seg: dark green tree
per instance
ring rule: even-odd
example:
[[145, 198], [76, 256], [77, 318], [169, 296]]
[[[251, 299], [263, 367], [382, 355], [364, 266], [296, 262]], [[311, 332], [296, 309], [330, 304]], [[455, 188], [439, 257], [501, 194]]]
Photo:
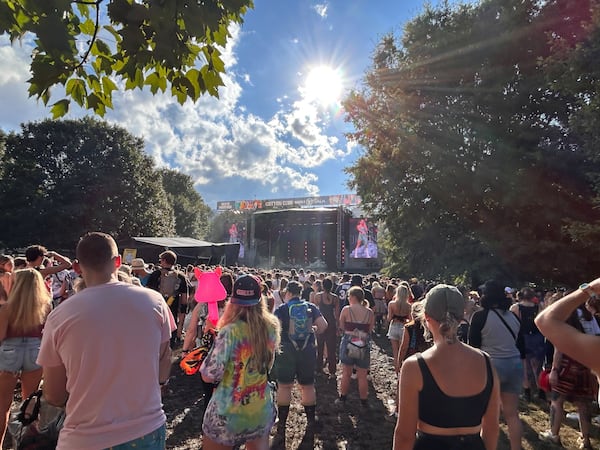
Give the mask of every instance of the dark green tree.
[[8, 33], [12, 42], [30, 33], [36, 37], [30, 69], [32, 76], [29, 80], [29, 95], [41, 98], [46, 105], [51, 97], [51, 88], [60, 86], [61, 96], [64, 87], [66, 97], [55, 102], [51, 110], [55, 118], [63, 115], [68, 111], [71, 100], [101, 116], [112, 106], [112, 92], [120, 88], [115, 83], [123, 80], [125, 89], [142, 88], [147, 85], [153, 93], [167, 90], [182, 103], [188, 98], [196, 100], [205, 92], [218, 97], [218, 87], [224, 84], [220, 76], [226, 71], [219, 49], [225, 46], [230, 35], [228, 29], [229, 24], [242, 23], [242, 17], [253, 5], [252, 0], [167, 1], [147, 0], [2, 0], [0, 4], [0, 34]]
[[105, 231], [118, 240], [134, 236], [168, 236], [174, 233], [173, 209], [168, 202], [161, 184], [156, 182], [157, 176], [153, 161], [143, 153], [143, 141], [133, 136], [122, 128], [88, 118], [75, 121], [54, 121], [48, 120], [22, 125], [21, 132], [9, 134], [6, 140], [6, 149], [3, 160], [4, 176], [0, 185], [0, 202], [3, 206], [3, 213], [0, 217], [0, 226], [6, 231], [2, 236], [5, 246], [11, 248], [40, 243], [59, 249], [73, 250], [79, 237], [87, 231]]
[[188, 237], [199, 239], [204, 239], [208, 231], [208, 220], [210, 213], [210, 209], [204, 202], [201, 196], [194, 188], [193, 181], [191, 177], [178, 171], [170, 169], [161, 169], [159, 172], [162, 178], [162, 184], [167, 196], [168, 202], [172, 205], [175, 219], [175, 232], [177, 236]]
[[468, 274], [474, 284], [487, 277], [546, 282], [579, 280], [594, 275], [591, 264], [600, 262], [588, 242], [574, 241], [568, 230], [572, 223], [596, 223], [600, 218], [599, 212], [593, 208], [593, 187], [589, 182], [588, 172], [600, 174], [600, 167], [580, 149], [576, 135], [564, 118], [566, 94], [548, 83], [546, 63], [553, 54], [552, 31], [578, 27], [590, 14], [590, 5], [583, 5], [583, 13], [564, 15], [582, 6], [581, 2], [558, 1], [566, 6], [560, 12], [537, 1], [489, 0], [476, 5], [428, 7], [406, 25], [401, 40], [386, 35], [374, 52], [372, 69], [366, 76], [364, 89], [351, 94], [345, 103], [348, 118], [357, 130], [349, 136], [365, 147], [365, 153], [348, 171], [351, 176], [350, 185], [356, 189], [366, 206], [386, 223], [391, 237], [387, 251], [396, 266], [419, 276], [451, 278]]

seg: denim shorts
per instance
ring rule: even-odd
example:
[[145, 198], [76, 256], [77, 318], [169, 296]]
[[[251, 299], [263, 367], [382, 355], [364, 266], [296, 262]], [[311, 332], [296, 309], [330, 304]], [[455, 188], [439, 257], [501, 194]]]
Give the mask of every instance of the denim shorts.
[[111, 447], [106, 450], [164, 450], [166, 445], [166, 428], [164, 424], [161, 427], [150, 433], [122, 444]]
[[523, 366], [522, 361], [519, 356], [509, 358], [491, 358], [492, 363], [498, 375], [500, 383], [500, 389], [501, 393], [505, 393], [520, 394], [522, 388], [523, 376]]
[[362, 369], [370, 369], [370, 342], [367, 342], [367, 348], [364, 353], [364, 357], [359, 359], [357, 358], [350, 358], [348, 355], [347, 346], [350, 339], [350, 335], [344, 334], [341, 339], [339, 351], [340, 358], [340, 362], [345, 365], [355, 366]]
[[14, 373], [35, 371], [42, 368], [36, 362], [40, 347], [41, 338], [33, 337], [24, 337], [20, 338], [9, 338], [4, 340], [0, 346], [0, 371]]
[[403, 335], [404, 327], [404, 323], [403, 323], [398, 320], [392, 320], [394, 321], [390, 322], [387, 335], [388, 339], [401, 341]]

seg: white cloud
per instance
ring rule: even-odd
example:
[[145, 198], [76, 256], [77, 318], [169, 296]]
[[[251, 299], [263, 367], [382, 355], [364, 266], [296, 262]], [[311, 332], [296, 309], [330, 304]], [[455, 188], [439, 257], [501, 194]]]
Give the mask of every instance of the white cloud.
[[0, 109], [0, 127], [7, 131], [19, 129], [20, 123], [39, 119], [49, 116], [49, 108], [44, 107], [42, 101], [29, 98], [26, 80], [30, 78], [29, 67], [31, 56], [31, 47], [26, 39], [17, 42], [11, 46], [8, 36], [0, 36], [0, 61], [2, 61], [2, 68], [0, 72]]
[[328, 17], [327, 16], [329, 5], [328, 3], [323, 3], [321, 4], [316, 4], [312, 7], [320, 17], [324, 18]]
[[[147, 153], [161, 166], [176, 168], [192, 176], [199, 192], [211, 204], [217, 200], [250, 198], [254, 195], [263, 198], [268, 192], [282, 196], [319, 195], [319, 178], [311, 170], [331, 160], [347, 155], [349, 147], [341, 148], [336, 137], [328, 136], [323, 130], [329, 118], [317, 106], [302, 98], [290, 104], [289, 96], [281, 94], [277, 99], [279, 111], [270, 118], [262, 118], [247, 111], [240, 101], [243, 90], [242, 85], [252, 85], [249, 73], [237, 73], [236, 45], [243, 36], [238, 26], [232, 26], [229, 46], [221, 52], [228, 72], [223, 77], [225, 86], [219, 88], [219, 99], [204, 95], [195, 103], [188, 101], [182, 106], [168, 94], [153, 95], [148, 91], [115, 91], [113, 101], [115, 109], [107, 111], [105, 120], [122, 126], [145, 141]], [[19, 123], [51, 116], [49, 111], [27, 97], [27, 84], [31, 47], [10, 46], [6, 38], [0, 38], [0, 60], [4, 61], [0, 75], [0, 103], [12, 108], [0, 108], [0, 126], [9, 130], [18, 128]], [[66, 118], [83, 117], [87, 112], [74, 108]], [[322, 14], [326, 14], [327, 5], [323, 5]]]

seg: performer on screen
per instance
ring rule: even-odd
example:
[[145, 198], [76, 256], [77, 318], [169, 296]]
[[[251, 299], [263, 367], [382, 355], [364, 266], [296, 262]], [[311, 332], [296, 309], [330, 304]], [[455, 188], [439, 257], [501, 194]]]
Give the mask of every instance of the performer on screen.
[[229, 233], [229, 242], [232, 243], [237, 243], [239, 239], [238, 238], [238, 232], [237, 225], [234, 223], [232, 223], [228, 231]]
[[353, 252], [356, 258], [359, 256], [359, 250], [364, 244], [364, 249], [365, 255], [364, 257], [368, 258], [370, 257], [369, 253], [368, 240], [369, 229], [366, 220], [363, 218], [361, 218], [356, 227], [358, 234], [356, 246]]

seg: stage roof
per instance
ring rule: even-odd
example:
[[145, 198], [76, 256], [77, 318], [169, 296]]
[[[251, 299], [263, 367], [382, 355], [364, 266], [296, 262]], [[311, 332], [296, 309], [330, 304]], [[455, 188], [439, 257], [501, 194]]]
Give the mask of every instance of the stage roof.
[[195, 239], [186, 237], [133, 237], [132, 239], [135, 241], [163, 247], [176, 248], [183, 248], [206, 247], [214, 246], [231, 245], [228, 243], [214, 243]]
[[255, 215], [264, 215], [273, 214], [275, 215], [285, 213], [294, 213], [296, 212], [305, 214], [316, 213], [324, 213], [337, 211], [337, 208], [293, 208], [289, 209], [268, 210], [256, 211], [252, 213]]

